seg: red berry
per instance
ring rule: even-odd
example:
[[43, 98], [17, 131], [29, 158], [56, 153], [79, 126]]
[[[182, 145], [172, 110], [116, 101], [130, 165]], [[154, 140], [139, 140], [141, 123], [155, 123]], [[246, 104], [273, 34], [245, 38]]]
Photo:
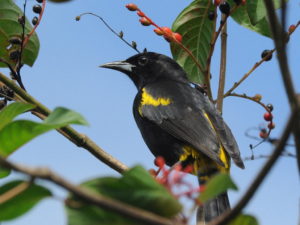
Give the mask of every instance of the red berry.
[[139, 9], [138, 8], [137, 5], [136, 5], [132, 3], [129, 4], [128, 5], [127, 3], [126, 8], [131, 11], [135, 11]]
[[295, 32], [293, 31], [297, 28], [296, 27], [295, 25], [290, 25], [289, 30], [288, 28], [289, 33]]
[[155, 158], [154, 163], [156, 166], [160, 168], [164, 166], [165, 165], [165, 161], [163, 157], [159, 156]]
[[259, 135], [262, 139], [266, 139], [268, 137], [268, 133], [264, 131], [261, 131], [259, 134]]
[[214, 5], [217, 6], [221, 3], [221, 0], [214, 0]]
[[167, 36], [167, 37], [172, 35], [172, 30], [168, 27], [162, 27], [160, 28], [164, 31], [164, 35]]
[[271, 121], [273, 117], [272, 113], [266, 112], [264, 115], [264, 119], [267, 121]]
[[148, 26], [152, 23], [145, 17], [141, 17], [139, 21], [140, 21], [141, 24], [145, 26]]
[[268, 125], [268, 128], [271, 130], [275, 128], [275, 124], [272, 122], [271, 121]]
[[138, 11], [137, 14], [137, 15], [141, 17], [145, 17], [145, 15], [142, 11]]
[[242, 0], [241, 3], [241, 5], [245, 5], [246, 4], [246, 0]]
[[156, 34], [160, 36], [163, 35], [163, 31], [160, 29], [159, 28], [155, 28], [154, 31]]
[[173, 33], [173, 36], [176, 41], [181, 43], [182, 42], [182, 38], [181, 34], [177, 33]]

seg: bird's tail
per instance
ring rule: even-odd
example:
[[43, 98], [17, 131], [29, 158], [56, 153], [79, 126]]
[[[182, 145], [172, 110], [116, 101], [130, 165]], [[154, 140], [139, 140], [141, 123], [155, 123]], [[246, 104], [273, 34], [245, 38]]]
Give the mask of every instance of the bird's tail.
[[230, 205], [228, 197], [227, 192], [226, 192], [219, 195], [215, 198], [208, 201], [203, 204], [204, 205], [199, 206], [197, 213], [197, 225], [205, 225], [207, 224], [215, 218], [222, 214], [226, 211], [230, 209]]

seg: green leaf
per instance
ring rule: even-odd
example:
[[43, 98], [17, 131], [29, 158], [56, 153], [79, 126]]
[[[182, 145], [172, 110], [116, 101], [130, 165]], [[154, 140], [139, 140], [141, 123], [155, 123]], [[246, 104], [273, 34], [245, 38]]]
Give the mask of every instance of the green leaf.
[[[23, 191], [17, 195], [5, 201], [4, 202], [0, 201], [0, 221], [4, 221], [13, 219], [22, 215], [29, 211], [32, 208], [40, 201], [45, 198], [48, 197], [52, 196], [51, 192], [47, 189], [44, 187], [35, 184], [31, 184], [30, 186]], [[16, 181], [12, 181], [0, 187], [0, 196], [6, 193], [14, 188], [18, 187], [25, 181], [17, 180]], [[1, 197], [0, 200], [2, 200]]]
[[83, 116], [76, 112], [63, 107], [57, 107], [44, 121], [45, 124], [54, 125], [60, 124], [58, 125], [63, 126], [70, 124], [88, 125], [88, 123], [84, 118]]
[[256, 218], [251, 215], [243, 214], [238, 215], [233, 221], [232, 221], [227, 224], [229, 225], [259, 225], [259, 224]]
[[46, 119], [44, 122], [40, 123], [27, 120], [20, 120], [14, 121], [6, 125], [0, 132], [0, 154], [2, 157], [6, 157], [12, 153], [20, 147], [39, 135], [51, 130], [60, 128], [70, 124], [79, 124], [86, 125], [87, 123], [82, 116], [75, 112], [64, 108], [57, 108], [49, 115], [49, 119]]
[[[88, 181], [82, 184], [82, 186], [102, 195], [109, 197], [133, 206], [146, 210], [164, 217], [168, 217], [169, 218], [179, 213], [182, 207], [178, 201], [161, 185], [144, 169], [140, 166], [136, 166], [123, 174], [123, 177], [119, 178], [109, 177], [100, 178]], [[78, 200], [72, 195], [71, 200], [77, 201], [77, 207], [70, 206], [67, 208], [69, 221], [68, 225], [93, 224], [92, 222], [86, 222], [87, 219], [91, 221], [98, 221], [99, 224], [139, 224], [131, 220], [127, 219], [112, 212], [95, 207], [78, 203]]]
[[10, 122], [17, 116], [25, 112], [34, 108], [34, 106], [30, 104], [28, 104], [17, 102], [15, 102], [5, 107], [4, 109], [0, 111], [0, 130]]
[[228, 190], [229, 189], [235, 190], [239, 189], [237, 187], [232, 180], [229, 174], [225, 173], [222, 173], [218, 174], [208, 181], [205, 187], [205, 191], [200, 194], [199, 199], [201, 202], [205, 202], [211, 199]]
[[[247, 2], [245, 5], [241, 5], [231, 16], [235, 21], [241, 25], [262, 35], [269, 37], [271, 37], [271, 32], [268, 23], [267, 18], [267, 14], [265, 6], [263, 0], [252, 0]], [[273, 0], [275, 7], [275, 9], [279, 9], [281, 0]], [[235, 5], [234, 1], [232, 0], [228, 0], [228, 1], [231, 6]], [[288, 0], [286, 0], [287, 3]]]
[[10, 175], [11, 171], [10, 169], [7, 169], [0, 166], [0, 179], [4, 178]]
[[[206, 64], [209, 53], [210, 48], [210, 44], [214, 33], [214, 25], [212, 21], [208, 19], [208, 13], [214, 10], [214, 6], [210, 0], [195, 0], [187, 7], [182, 11], [173, 23], [172, 30], [181, 34], [182, 36], [182, 44], [188, 48], [199, 61], [203, 69], [205, 69]], [[189, 55], [175, 43], [171, 44], [171, 49], [173, 57], [184, 69], [187, 73], [190, 81], [203, 84], [205, 80], [204, 74], [199, 70], [195, 63]]]
[[[10, 45], [9, 40], [14, 37], [18, 37], [21, 38], [22, 31], [22, 27], [18, 21], [18, 18], [24, 14], [17, 5], [11, 0], [1, 0], [0, 3], [0, 58], [4, 59], [12, 65], [15, 65], [15, 62], [10, 60], [9, 56], [10, 52], [19, 49], [20, 45]], [[32, 66], [37, 57], [39, 50], [39, 41], [35, 32], [31, 37], [26, 46], [24, 50], [23, 49], [22, 63]], [[25, 27], [25, 34], [29, 33], [33, 29], [29, 22], [26, 18]], [[0, 62], [0, 67], [6, 67], [6, 65]]]

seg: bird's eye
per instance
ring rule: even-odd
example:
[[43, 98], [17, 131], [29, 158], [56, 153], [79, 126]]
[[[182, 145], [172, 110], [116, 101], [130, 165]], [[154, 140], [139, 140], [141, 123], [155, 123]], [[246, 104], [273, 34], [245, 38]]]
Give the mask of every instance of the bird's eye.
[[148, 62], [148, 58], [144, 57], [142, 57], [138, 59], [138, 64], [141, 66], [145, 66]]

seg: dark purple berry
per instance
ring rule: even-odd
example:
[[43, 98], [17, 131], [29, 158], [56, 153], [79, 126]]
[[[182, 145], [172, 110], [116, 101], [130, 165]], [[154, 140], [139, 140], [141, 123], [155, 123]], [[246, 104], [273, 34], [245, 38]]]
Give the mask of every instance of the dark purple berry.
[[229, 15], [230, 13], [230, 6], [228, 2], [225, 1], [219, 5], [219, 8], [222, 13], [226, 15]]
[[210, 20], [214, 20], [215, 18], [215, 13], [212, 11], [208, 13], [208, 19]]
[[10, 43], [13, 44], [19, 45], [23, 42], [22, 41], [19, 37], [11, 37], [9, 40]]
[[17, 60], [19, 56], [20, 52], [19, 50], [14, 50], [9, 53], [9, 58], [12, 60]]
[[36, 14], [40, 14], [42, 10], [42, 7], [39, 5], [37, 4], [33, 6], [33, 12], [38, 13]]
[[270, 53], [272, 51], [268, 50], [264, 50], [261, 55], [261, 59], [262, 58], [266, 57], [269, 53], [271, 54], [264, 60], [266, 61], [270, 61], [272, 58], [272, 53]]
[[32, 20], [32, 24], [35, 26], [38, 22], [38, 17], [34, 17]]
[[268, 104], [267, 107], [268, 108], [271, 113], [273, 110], [274, 109], [272, 104]]

